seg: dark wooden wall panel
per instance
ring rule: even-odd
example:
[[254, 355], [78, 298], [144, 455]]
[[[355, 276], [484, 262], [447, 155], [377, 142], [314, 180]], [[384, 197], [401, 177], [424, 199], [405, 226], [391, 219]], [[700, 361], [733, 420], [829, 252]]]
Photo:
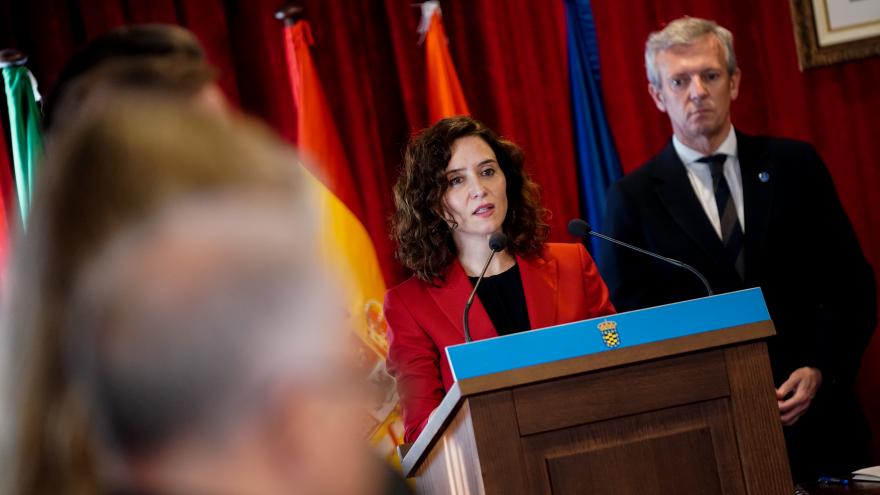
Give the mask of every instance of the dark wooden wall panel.
[[521, 433], [524, 435], [684, 404], [729, 396], [728, 380], [723, 351], [719, 350], [666, 359], [644, 364], [639, 367], [628, 367], [581, 375], [555, 381], [522, 387], [513, 391]]
[[[590, 494], [595, 495], [661, 495], [665, 494], [694, 495], [713, 493], [721, 493], [720, 481], [715, 466], [717, 461], [712, 443], [711, 431], [707, 428], [697, 428], [632, 442], [628, 442], [575, 454], [551, 458], [547, 460], [552, 493], [558, 495]], [[692, 462], [695, 457], [704, 462]]]
[[[711, 493], [746, 494], [740, 463], [736, 437], [730, 414], [729, 402], [726, 398], [709, 401], [624, 417], [523, 437], [524, 449], [529, 478], [529, 489], [523, 493], [544, 494], [592, 493], [594, 489], [602, 493]], [[650, 491], [658, 487], [681, 486], [681, 490]], [[705, 489], [690, 492], [688, 487], [701, 487]], [[575, 476], [564, 481], [563, 474]]]

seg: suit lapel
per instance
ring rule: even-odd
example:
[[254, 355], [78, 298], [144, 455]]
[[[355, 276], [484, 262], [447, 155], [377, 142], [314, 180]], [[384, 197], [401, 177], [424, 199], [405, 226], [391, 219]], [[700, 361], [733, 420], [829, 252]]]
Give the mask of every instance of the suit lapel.
[[659, 157], [659, 170], [654, 174], [655, 190], [661, 202], [685, 233], [711, 259], [716, 261], [726, 259], [726, 255], [723, 245], [695, 194], [684, 166], [670, 141]]
[[557, 321], [558, 282], [557, 277], [558, 262], [554, 259], [548, 260], [541, 258], [527, 259], [517, 256], [531, 328], [535, 329], [555, 325]]
[[[459, 262], [454, 260], [447, 272], [444, 282], [439, 286], [429, 286], [428, 292], [464, 342], [463, 312], [468, 297], [473, 287]], [[470, 332], [473, 340], [479, 340], [498, 336], [485, 309], [476, 295], [469, 313]]]
[[[772, 194], [772, 168], [767, 156], [761, 151], [755, 138], [737, 132], [738, 154], [741, 171], [745, 221], [745, 282], [750, 285], [755, 280], [760, 267], [762, 250], [769, 223]], [[762, 175], [767, 180], [761, 180]]]

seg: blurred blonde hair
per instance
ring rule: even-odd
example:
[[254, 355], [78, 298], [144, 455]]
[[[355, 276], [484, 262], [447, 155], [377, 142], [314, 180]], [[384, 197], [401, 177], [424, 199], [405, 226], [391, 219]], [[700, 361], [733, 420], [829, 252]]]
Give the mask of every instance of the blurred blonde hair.
[[196, 192], [221, 192], [249, 188], [264, 193], [295, 196], [306, 192], [298, 162], [291, 150], [263, 126], [239, 116], [222, 121], [175, 100], [126, 94], [77, 119], [50, 144], [36, 192], [31, 223], [16, 250], [12, 281], [11, 330], [18, 360], [14, 369], [23, 374], [13, 381], [18, 385], [13, 402], [18, 409], [18, 436], [14, 456], [15, 493], [99, 493], [94, 454], [84, 420], [71, 399], [69, 382], [61, 366], [61, 318], [79, 271], [111, 236], [171, 201]]

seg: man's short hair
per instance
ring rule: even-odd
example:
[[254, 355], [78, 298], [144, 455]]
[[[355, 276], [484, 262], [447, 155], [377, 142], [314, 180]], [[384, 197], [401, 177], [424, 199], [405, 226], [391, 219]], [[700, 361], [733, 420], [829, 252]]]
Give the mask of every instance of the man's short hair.
[[[169, 65], [182, 64], [189, 66], [203, 65], [203, 70], [214, 80], [213, 69], [207, 62], [203, 48], [194, 34], [183, 27], [166, 24], [136, 24], [118, 27], [91, 40], [76, 51], [66, 63], [57, 77], [45, 103], [43, 125], [48, 131], [54, 128], [59, 106], [65, 100], [68, 89], [72, 84], [83, 76], [107, 63], [125, 61], [132, 63], [139, 61], [160, 60], [168, 61]], [[142, 87], [157, 79], [159, 75], [153, 75], [147, 81], [138, 83]], [[136, 74], [132, 73], [131, 81], [135, 80]], [[125, 82], [117, 79], [117, 83]]]
[[313, 382], [316, 376], [329, 375], [326, 356], [342, 326], [333, 327], [315, 254], [311, 250], [304, 200], [280, 200], [252, 194], [233, 194], [196, 197], [174, 206], [111, 242], [83, 274], [71, 306], [65, 330], [65, 363], [85, 402], [104, 447], [109, 453], [127, 456], [149, 455], [183, 435], [220, 439], [233, 423], [270, 406], [274, 387]]
[[675, 46], [692, 44], [701, 38], [708, 35], [714, 35], [720, 42], [725, 55], [728, 73], [732, 75], [737, 70], [737, 65], [734, 47], [734, 40], [731, 32], [713, 21], [694, 17], [685, 16], [671, 22], [661, 31], [652, 32], [647, 39], [645, 51], [645, 63], [648, 81], [656, 88], [662, 87], [662, 81], [656, 63], [656, 55], [661, 51], [669, 49]]

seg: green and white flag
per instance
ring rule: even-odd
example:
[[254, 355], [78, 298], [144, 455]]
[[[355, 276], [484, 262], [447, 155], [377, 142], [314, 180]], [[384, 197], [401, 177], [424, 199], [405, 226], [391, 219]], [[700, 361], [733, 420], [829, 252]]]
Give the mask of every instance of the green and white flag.
[[10, 122], [10, 136], [14, 171], [19, 210], [23, 226], [26, 226], [36, 175], [36, 168], [43, 151], [43, 142], [40, 110], [36, 102], [37, 91], [35, 81], [29, 70], [22, 65], [8, 65], [2, 68], [5, 85]]

